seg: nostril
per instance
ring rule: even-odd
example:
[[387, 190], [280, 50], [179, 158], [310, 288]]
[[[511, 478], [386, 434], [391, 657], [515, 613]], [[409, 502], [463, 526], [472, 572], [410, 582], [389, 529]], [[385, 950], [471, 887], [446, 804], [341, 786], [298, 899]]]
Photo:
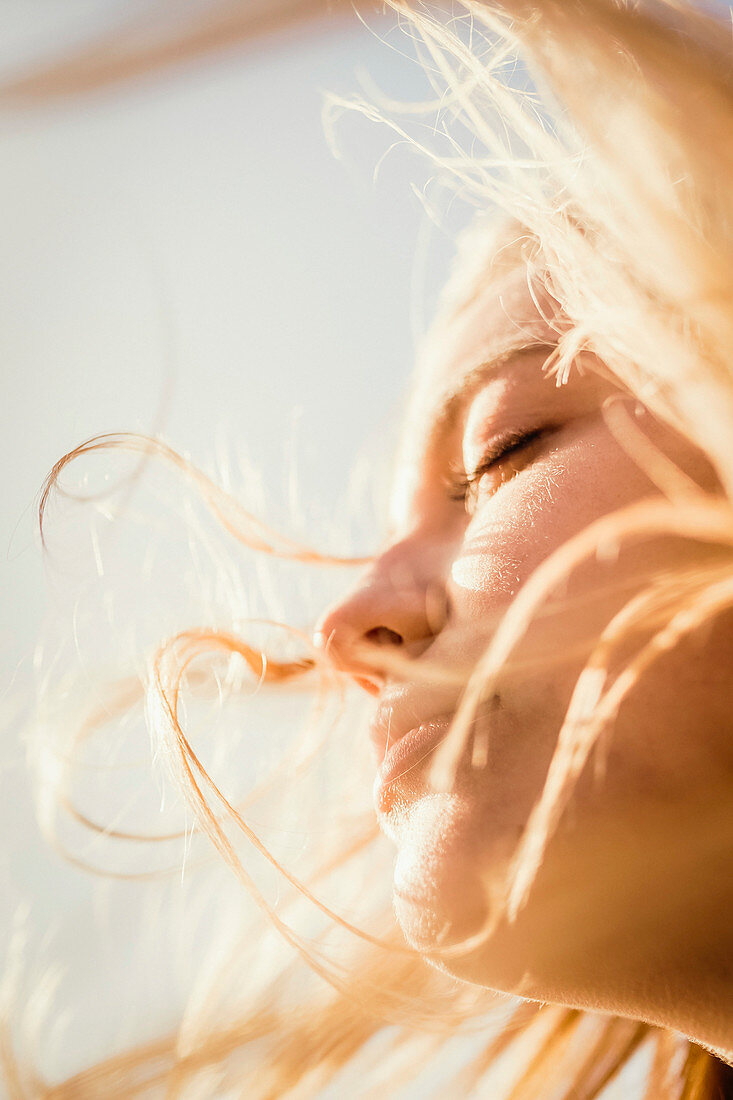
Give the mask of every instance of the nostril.
[[403, 644], [404, 640], [400, 634], [384, 626], [379, 626], [366, 632], [364, 636], [365, 640], [376, 645], [384, 645], [399, 646]]

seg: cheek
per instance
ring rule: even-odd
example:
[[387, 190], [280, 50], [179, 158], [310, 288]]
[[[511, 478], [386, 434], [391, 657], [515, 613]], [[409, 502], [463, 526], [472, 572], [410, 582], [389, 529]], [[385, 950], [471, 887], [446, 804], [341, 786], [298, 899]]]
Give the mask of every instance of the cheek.
[[[533, 462], [479, 505], [468, 526], [460, 553], [453, 562], [450, 578], [458, 614], [465, 608], [477, 610], [476, 596], [483, 600], [483, 609], [506, 608], [523, 583], [550, 554], [597, 519], [651, 494], [652, 484], [614, 440], [602, 422], [566, 430], [551, 454]], [[568, 586], [578, 593], [591, 591], [601, 583], [608, 585], [611, 569], [591, 559], [582, 566]]]
[[[674, 649], [659, 656], [632, 688], [621, 707], [609, 735], [602, 740], [598, 757], [605, 776], [603, 788], [608, 795], [631, 800], [658, 799], [683, 807], [691, 791], [714, 787], [723, 775], [733, 776], [733, 681], [729, 673], [733, 662], [733, 612], [728, 611], [702, 629], [681, 640]], [[589, 795], [598, 797], [598, 789]]]
[[558, 464], [543, 464], [522, 472], [479, 507], [468, 525], [460, 552], [451, 566], [450, 582], [458, 613], [463, 613], [464, 601], [477, 609], [476, 598], [481, 600], [481, 610], [506, 608], [521, 586], [552, 550], [561, 545], [583, 525], [580, 517], [587, 516], [595, 507], [592, 493], [587, 493], [569, 469]]

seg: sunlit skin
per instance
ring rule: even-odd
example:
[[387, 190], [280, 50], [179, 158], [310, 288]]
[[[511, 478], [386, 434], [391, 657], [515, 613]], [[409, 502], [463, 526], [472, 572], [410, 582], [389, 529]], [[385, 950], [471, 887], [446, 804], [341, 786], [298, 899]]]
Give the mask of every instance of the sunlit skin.
[[[461, 689], [365, 668], [356, 651], [365, 640], [415, 658], [417, 671], [432, 663], [465, 679], [521, 585], [550, 553], [598, 517], [660, 492], [621, 444], [604, 417], [604, 404], [614, 397], [646, 436], [704, 489], [715, 490], [715, 480], [705, 459], [588, 360], [560, 387], [543, 368], [557, 336], [541, 314], [551, 309], [518, 267], [486, 282], [453, 320], [438, 327], [429, 341], [407, 425], [393, 501], [393, 533], [389, 544], [351, 593], [325, 616], [318, 631], [332, 658], [379, 697], [373, 735], [382, 764], [375, 794], [381, 825], [396, 845], [395, 910], [408, 942], [463, 979], [523, 996], [635, 1017], [675, 1028], [731, 1059], [733, 1019], [733, 897], [727, 853], [711, 846], [706, 814], [733, 814], [732, 639], [731, 617], [720, 617], [656, 663], [629, 698], [580, 779], [524, 909], [512, 925], [503, 918], [487, 940], [465, 953], [439, 959], [440, 948], [474, 934], [491, 915], [492, 900], [545, 779], [574, 684], [600, 630], [650, 574], [692, 562], [690, 545], [682, 539], [647, 541], [584, 563], [555, 595], [551, 611], [534, 621], [500, 684], [477, 718], [476, 731], [489, 731], [487, 765], [475, 768], [466, 754], [451, 793], [433, 791], [427, 776], [434, 748], [448, 730]], [[487, 469], [486, 462], [509, 444], [514, 449]]]

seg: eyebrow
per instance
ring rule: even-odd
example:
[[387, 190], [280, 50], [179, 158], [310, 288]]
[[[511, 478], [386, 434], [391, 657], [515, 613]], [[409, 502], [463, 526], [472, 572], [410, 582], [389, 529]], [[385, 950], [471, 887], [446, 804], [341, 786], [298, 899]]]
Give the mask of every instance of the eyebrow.
[[452, 430], [460, 412], [466, 403], [487, 380], [502, 370], [538, 351], [550, 353], [555, 350], [556, 344], [541, 340], [534, 340], [512, 345], [494, 355], [489, 359], [470, 369], [460, 376], [453, 385], [445, 391], [435, 412], [429, 435], [430, 445], [434, 446]]

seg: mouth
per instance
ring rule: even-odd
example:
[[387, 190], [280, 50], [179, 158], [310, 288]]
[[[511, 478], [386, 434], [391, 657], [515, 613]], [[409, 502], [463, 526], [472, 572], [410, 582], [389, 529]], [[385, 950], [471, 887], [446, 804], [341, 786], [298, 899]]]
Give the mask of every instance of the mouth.
[[371, 727], [370, 735], [380, 762], [375, 780], [374, 799], [378, 814], [387, 814], [392, 808], [398, 796], [401, 780], [408, 784], [410, 775], [423, 771], [421, 765], [427, 761], [448, 733], [453, 717], [452, 713], [444, 714], [425, 720], [410, 728], [398, 728], [390, 709], [386, 708], [387, 722], [376, 720]]

